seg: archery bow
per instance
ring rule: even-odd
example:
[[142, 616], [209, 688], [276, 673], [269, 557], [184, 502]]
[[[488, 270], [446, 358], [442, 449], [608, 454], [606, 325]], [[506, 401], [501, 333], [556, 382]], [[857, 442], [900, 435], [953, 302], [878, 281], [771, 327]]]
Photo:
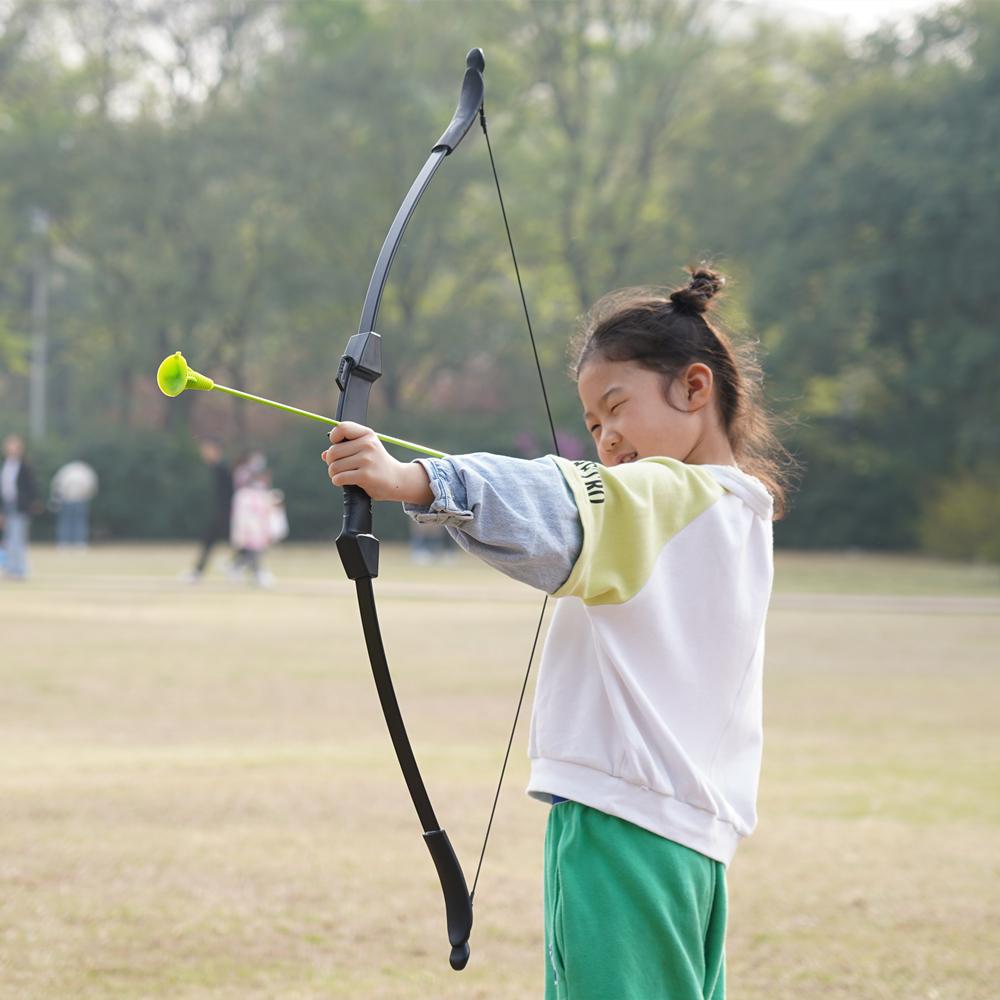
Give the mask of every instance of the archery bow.
[[[445, 831], [439, 824], [413, 753], [393, 686], [379, 624], [372, 581], [378, 574], [379, 541], [373, 533], [372, 500], [359, 487], [345, 486], [343, 528], [336, 544], [346, 573], [355, 583], [365, 642], [381, 706], [400, 767], [423, 830], [423, 836], [436, 868], [444, 896], [452, 969], [462, 970], [468, 962], [475, 892], [524, 695], [545, 612], [543, 604], [471, 893], [460, 863]], [[375, 328], [379, 305], [391, 265], [409, 220], [419, 200], [444, 158], [454, 151], [478, 115], [486, 138], [490, 158], [539, 375], [541, 370], [488, 134], [483, 103], [485, 60], [479, 48], [469, 51], [459, 102], [451, 122], [434, 147], [398, 209], [375, 264], [362, 309], [358, 332], [350, 338], [339, 364], [336, 380], [341, 391], [336, 418], [366, 424], [371, 386], [382, 373], [381, 339]], [[555, 444], [555, 433], [543, 378], [542, 389]]]

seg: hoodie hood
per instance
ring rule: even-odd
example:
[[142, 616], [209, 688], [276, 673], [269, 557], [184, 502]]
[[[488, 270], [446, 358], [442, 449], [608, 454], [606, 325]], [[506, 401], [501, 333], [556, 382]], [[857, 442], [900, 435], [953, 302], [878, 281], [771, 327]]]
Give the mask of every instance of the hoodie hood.
[[760, 517], [769, 521], [773, 519], [773, 499], [762, 482], [734, 466], [714, 465], [703, 465], [702, 468], [709, 472], [722, 487], [740, 498]]

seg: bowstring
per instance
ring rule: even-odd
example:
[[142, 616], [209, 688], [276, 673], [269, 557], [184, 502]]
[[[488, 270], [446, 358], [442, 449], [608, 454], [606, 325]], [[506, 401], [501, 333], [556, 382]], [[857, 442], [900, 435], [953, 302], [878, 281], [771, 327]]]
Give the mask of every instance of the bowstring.
[[[488, 132], [484, 104], [478, 113], [485, 139], [519, 291], [552, 438], [555, 455], [560, 455], [558, 440], [531, 320], [497, 170]], [[543, 602], [530, 652], [492, 805], [470, 895], [470, 903], [474, 899], [507, 768], [518, 723], [547, 608], [548, 594]]]

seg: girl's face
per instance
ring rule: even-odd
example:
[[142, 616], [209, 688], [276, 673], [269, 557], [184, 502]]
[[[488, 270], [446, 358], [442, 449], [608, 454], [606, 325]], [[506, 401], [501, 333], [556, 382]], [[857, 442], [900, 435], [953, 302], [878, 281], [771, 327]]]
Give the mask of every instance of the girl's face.
[[594, 441], [602, 464], [612, 466], [649, 457], [668, 457], [687, 462], [704, 434], [706, 414], [713, 408], [705, 406], [711, 400], [713, 379], [711, 369], [700, 363], [691, 365], [667, 384], [665, 376], [631, 361], [609, 361], [596, 356], [588, 360], [579, 374], [578, 389], [583, 408], [586, 426]]

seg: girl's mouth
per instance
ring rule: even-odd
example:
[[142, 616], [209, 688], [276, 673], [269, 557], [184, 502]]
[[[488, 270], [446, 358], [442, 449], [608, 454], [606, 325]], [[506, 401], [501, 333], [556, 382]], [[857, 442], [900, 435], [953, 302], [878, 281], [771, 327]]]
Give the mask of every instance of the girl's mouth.
[[618, 458], [615, 464], [621, 464], [633, 462], [637, 460], [638, 456], [636, 452], [628, 452], [618, 457]]

